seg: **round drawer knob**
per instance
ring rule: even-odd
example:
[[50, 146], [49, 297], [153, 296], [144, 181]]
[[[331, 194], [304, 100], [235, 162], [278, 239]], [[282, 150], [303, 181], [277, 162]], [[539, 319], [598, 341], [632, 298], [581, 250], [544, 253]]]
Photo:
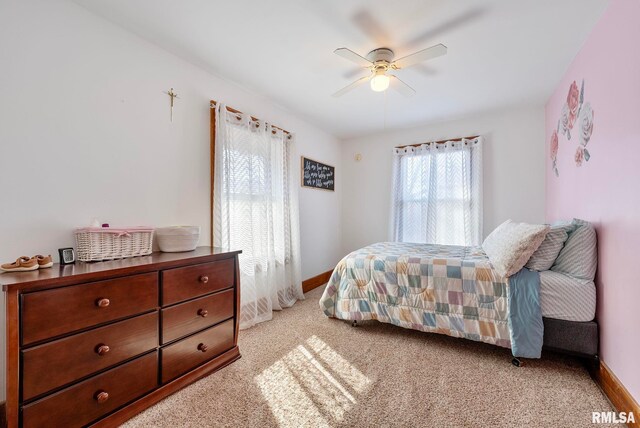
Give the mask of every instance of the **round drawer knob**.
[[94, 399], [100, 404], [104, 403], [109, 399], [109, 395], [106, 391], [100, 390], [94, 394]]
[[200, 316], [204, 318], [205, 317], [207, 317], [208, 313], [209, 312], [205, 309], [199, 309], [197, 313]]
[[208, 350], [208, 346], [206, 344], [202, 343], [200, 343], [197, 348], [198, 350], [202, 352], [206, 352]]
[[208, 276], [204, 275], [203, 275], [199, 277], [199, 281], [206, 284], [209, 280]]
[[104, 308], [109, 306], [110, 304], [110, 300], [107, 298], [101, 298], [96, 301], [96, 306], [98, 306], [100, 308]]
[[98, 355], [102, 356], [106, 354], [110, 351], [110, 347], [108, 345], [102, 344], [98, 344], [95, 350], [95, 351]]

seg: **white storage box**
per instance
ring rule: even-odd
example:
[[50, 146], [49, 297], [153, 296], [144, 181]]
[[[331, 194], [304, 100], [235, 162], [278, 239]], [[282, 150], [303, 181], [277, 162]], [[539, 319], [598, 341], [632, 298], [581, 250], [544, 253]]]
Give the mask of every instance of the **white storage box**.
[[89, 227], [85, 228], [80, 228], [75, 230], [77, 260], [86, 262], [91, 261], [100, 261], [126, 258], [151, 254], [154, 228], [148, 227], [134, 227], [122, 228], [100, 227]]
[[199, 241], [200, 231], [200, 226], [173, 226], [173, 227], [156, 228], [156, 233], [157, 241], [160, 251], [165, 252], [183, 252], [195, 250]]

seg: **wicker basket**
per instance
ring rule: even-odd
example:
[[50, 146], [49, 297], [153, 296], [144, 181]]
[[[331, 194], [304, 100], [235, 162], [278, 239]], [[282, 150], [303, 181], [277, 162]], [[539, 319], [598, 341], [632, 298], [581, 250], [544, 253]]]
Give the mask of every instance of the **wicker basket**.
[[183, 252], [195, 250], [199, 241], [200, 233], [200, 226], [173, 226], [173, 227], [156, 228], [156, 238], [159, 249], [163, 252]]
[[98, 261], [118, 259], [147, 255], [152, 253], [153, 228], [147, 227], [113, 228], [90, 227], [77, 229], [75, 230], [77, 260], [86, 262], [91, 261]]

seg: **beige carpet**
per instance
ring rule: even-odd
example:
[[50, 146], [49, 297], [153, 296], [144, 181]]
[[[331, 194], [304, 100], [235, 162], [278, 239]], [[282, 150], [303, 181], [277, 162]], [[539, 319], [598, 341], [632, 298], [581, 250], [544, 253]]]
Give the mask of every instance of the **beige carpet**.
[[550, 354], [539, 360], [529, 360], [523, 368], [512, 367], [509, 350], [465, 340], [408, 330], [372, 321], [353, 329], [347, 322], [325, 318], [318, 305], [323, 286], [307, 294], [307, 300], [298, 303], [292, 308], [274, 314], [274, 319], [240, 333], [240, 360], [164, 400], [128, 422], [126, 427], [312, 427], [333, 426], [356, 427], [382, 426], [395, 427], [501, 427], [537, 426], [542, 427], [591, 427], [592, 411], [610, 411], [611, 407], [580, 362], [572, 358]]

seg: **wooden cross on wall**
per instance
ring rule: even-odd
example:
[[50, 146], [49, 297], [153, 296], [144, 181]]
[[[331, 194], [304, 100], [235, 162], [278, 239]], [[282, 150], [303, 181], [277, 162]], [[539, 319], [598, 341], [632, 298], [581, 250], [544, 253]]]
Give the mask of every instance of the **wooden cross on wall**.
[[177, 93], [175, 93], [173, 88], [169, 88], [171, 89], [167, 92], [165, 92], [170, 98], [170, 117], [171, 123], [173, 120], [173, 115], [174, 99], [180, 99], [180, 98]]

